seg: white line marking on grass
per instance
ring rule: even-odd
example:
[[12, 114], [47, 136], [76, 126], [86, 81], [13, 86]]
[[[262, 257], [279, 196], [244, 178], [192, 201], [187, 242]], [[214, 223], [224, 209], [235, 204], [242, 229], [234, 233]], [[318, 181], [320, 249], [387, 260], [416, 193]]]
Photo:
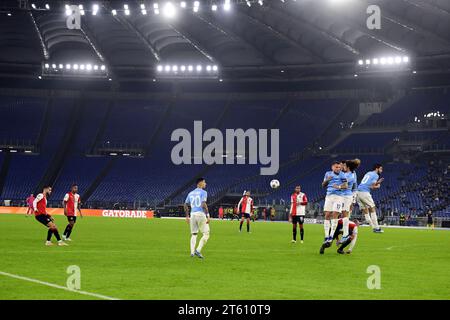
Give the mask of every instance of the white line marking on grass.
[[4, 272], [0, 271], [0, 275], [6, 276], [12, 278], [35, 283], [59, 289], [84, 295], [91, 296], [102, 299], [107, 300], [120, 300], [120, 299], [107, 296], [93, 293], [80, 290], [76, 290], [55, 284], [34, 279], [17, 275]]

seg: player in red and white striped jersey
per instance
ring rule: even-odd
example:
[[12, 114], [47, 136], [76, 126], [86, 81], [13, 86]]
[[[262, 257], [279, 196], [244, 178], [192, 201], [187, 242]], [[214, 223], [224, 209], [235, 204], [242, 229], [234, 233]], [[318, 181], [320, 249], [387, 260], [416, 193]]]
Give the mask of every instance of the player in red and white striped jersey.
[[48, 246], [52, 245], [51, 238], [53, 233], [58, 241], [58, 245], [61, 246], [68, 245], [62, 241], [55, 223], [53, 217], [46, 212], [47, 196], [51, 194], [52, 190], [51, 186], [47, 186], [43, 188], [43, 192], [37, 195], [33, 202], [33, 207], [35, 215], [36, 220], [45, 225], [48, 229], [47, 240], [45, 244]]
[[239, 230], [242, 231], [242, 226], [245, 218], [247, 221], [247, 232], [250, 232], [250, 217], [253, 212], [253, 200], [250, 196], [250, 191], [245, 191], [243, 196], [240, 200], [237, 206], [237, 211], [241, 213], [241, 218]]
[[303, 243], [304, 235], [304, 229], [303, 227], [305, 214], [306, 210], [306, 206], [308, 202], [306, 194], [301, 192], [301, 186], [296, 186], [294, 192], [291, 196], [290, 217], [291, 222], [292, 220], [293, 228], [293, 238], [292, 243], [296, 243], [297, 233], [297, 222], [299, 225], [301, 239], [301, 243]]
[[66, 241], [71, 241], [70, 236], [75, 223], [77, 218], [77, 210], [82, 218], [82, 214], [80, 208], [81, 201], [78, 192], [78, 186], [75, 184], [73, 184], [69, 193], [64, 196], [63, 203], [64, 213], [68, 220], [68, 224], [63, 234], [63, 239]]

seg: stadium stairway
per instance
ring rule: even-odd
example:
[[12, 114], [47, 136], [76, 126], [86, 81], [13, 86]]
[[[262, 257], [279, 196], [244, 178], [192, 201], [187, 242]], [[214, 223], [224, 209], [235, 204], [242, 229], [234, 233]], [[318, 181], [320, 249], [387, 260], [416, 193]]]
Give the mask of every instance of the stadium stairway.
[[3, 188], [4, 187], [11, 160], [11, 153], [7, 152], [8, 153], [4, 153], [3, 157], [3, 161], [1, 162], [0, 173], [0, 195], [2, 194]]
[[154, 131], [149, 140], [147, 145], [145, 147], [145, 156], [150, 156], [155, 142], [159, 135], [160, 135], [161, 131], [165, 124], [173, 108], [177, 102], [178, 98], [178, 94], [174, 94], [172, 98], [170, 100], [166, 107], [163, 115], [160, 119]]
[[[394, 105], [404, 97], [405, 97], [405, 91], [403, 90], [399, 90], [393, 95], [395, 96], [391, 97], [385, 104], [384, 102], [381, 113], [383, 113]], [[340, 134], [338, 138], [332, 143], [327, 146], [326, 150], [332, 150], [338, 145], [349, 137], [353, 132], [352, 130], [345, 130], [340, 132]], [[358, 110], [358, 116], [354, 121], [355, 125], [359, 126], [364, 124], [371, 116], [370, 114], [368, 115], [360, 115]]]
[[111, 99], [108, 105], [108, 107], [105, 115], [101, 124], [98, 129], [92, 144], [89, 150], [89, 154], [93, 154], [96, 147], [99, 142], [101, 137], [102, 137], [107, 126], [110, 115], [114, 105], [114, 99]]
[[57, 179], [62, 167], [68, 156], [69, 152], [68, 152], [75, 138], [78, 125], [80, 121], [81, 115], [81, 109], [85, 106], [85, 101], [81, 98], [76, 100], [74, 108], [73, 108], [67, 124], [66, 129], [61, 142], [46, 171], [38, 185], [34, 193], [39, 193], [46, 184], [53, 185]]
[[[179, 195], [185, 193], [187, 189], [191, 188], [194, 184], [197, 178], [203, 176], [210, 170], [211, 166], [209, 165], [204, 165], [194, 176], [181, 187], [176, 190], [167, 197], [165, 198], [163, 202], [158, 204], [158, 206], [164, 206], [165, 203], [169, 202]], [[230, 95], [225, 106], [216, 121], [214, 127], [220, 127], [221, 124], [224, 117], [228, 111], [230, 106], [234, 103], [234, 96]]]
[[100, 172], [96, 177], [91, 184], [81, 196], [81, 199], [82, 197], [84, 203], [86, 203], [105, 177], [108, 175], [115, 162], [115, 160], [118, 158], [114, 157], [110, 157], [108, 161]]
[[46, 104], [45, 109], [43, 120], [41, 126], [37, 140], [37, 145], [38, 151], [40, 148], [43, 144], [44, 138], [45, 138], [49, 127], [51, 107], [53, 103], [53, 98], [49, 97]]

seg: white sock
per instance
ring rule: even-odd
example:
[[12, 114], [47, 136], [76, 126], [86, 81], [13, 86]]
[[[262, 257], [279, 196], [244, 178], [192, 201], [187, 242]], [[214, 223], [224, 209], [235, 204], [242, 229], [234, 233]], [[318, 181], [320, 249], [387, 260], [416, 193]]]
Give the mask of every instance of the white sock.
[[338, 219], [331, 219], [331, 224], [330, 237], [333, 237], [338, 224]]
[[367, 213], [363, 216], [365, 216], [366, 222], [368, 222], [372, 228], [374, 227], [373, 224], [372, 219], [371, 219], [369, 214]]
[[194, 254], [195, 250], [195, 248], [197, 240], [197, 235], [192, 235], [191, 238], [190, 242], [191, 254]]
[[330, 220], [324, 220], [324, 229], [325, 237], [329, 237], [330, 227]]
[[373, 228], [377, 229], [379, 228], [378, 221], [377, 217], [376, 212], [371, 212], [371, 221], [372, 219]]
[[343, 237], [347, 237], [349, 234], [349, 219], [348, 217], [344, 217], [343, 220]]
[[206, 243], [209, 237], [209, 234], [203, 234], [202, 238], [200, 239], [198, 247], [197, 246], [197, 251], [200, 252], [201, 252], [201, 251], [203, 247]]
[[352, 251], [356, 243], [357, 238], [357, 234], [354, 234], [353, 238], [350, 244], [348, 251]]

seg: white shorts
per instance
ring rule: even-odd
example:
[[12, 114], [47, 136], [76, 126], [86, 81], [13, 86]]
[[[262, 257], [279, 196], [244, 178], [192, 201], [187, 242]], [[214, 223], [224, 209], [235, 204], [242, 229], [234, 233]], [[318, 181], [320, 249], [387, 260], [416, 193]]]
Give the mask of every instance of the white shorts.
[[342, 210], [343, 201], [343, 197], [342, 196], [334, 195], [328, 195], [325, 197], [324, 210], [326, 212], [336, 212], [340, 213]]
[[357, 202], [357, 192], [353, 192], [352, 195], [352, 204], [356, 204]]
[[210, 231], [209, 226], [210, 225], [206, 223], [207, 221], [206, 215], [202, 212], [193, 212], [195, 213], [191, 213], [190, 222], [190, 226], [191, 232], [192, 234], [196, 234], [200, 231], [202, 234], [207, 233]]
[[350, 212], [350, 209], [353, 202], [353, 195], [351, 196], [344, 196], [342, 197], [343, 201], [343, 204], [342, 211]]
[[357, 194], [357, 200], [358, 204], [361, 209], [372, 208], [376, 207], [375, 206], [375, 204], [370, 192], [362, 192], [358, 191]]

